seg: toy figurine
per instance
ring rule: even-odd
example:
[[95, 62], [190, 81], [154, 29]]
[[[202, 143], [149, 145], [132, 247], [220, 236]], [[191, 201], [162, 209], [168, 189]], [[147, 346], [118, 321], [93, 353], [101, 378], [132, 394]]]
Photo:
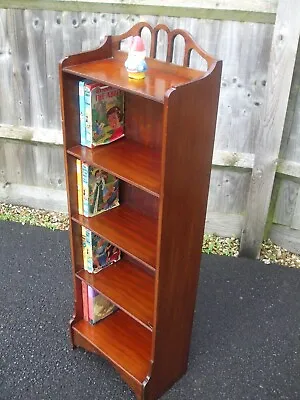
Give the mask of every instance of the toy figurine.
[[129, 78], [139, 80], [145, 78], [145, 71], [147, 71], [147, 65], [145, 60], [146, 54], [145, 47], [143, 41], [140, 36], [134, 36], [131, 43], [128, 54], [128, 58], [125, 62], [125, 66], [127, 70]]

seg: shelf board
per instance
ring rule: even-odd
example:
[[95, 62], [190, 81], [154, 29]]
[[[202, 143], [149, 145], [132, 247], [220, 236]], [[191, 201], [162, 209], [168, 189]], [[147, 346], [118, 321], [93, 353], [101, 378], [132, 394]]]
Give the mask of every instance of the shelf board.
[[125, 204], [124, 204], [93, 217], [86, 217], [77, 214], [71, 217], [74, 221], [84, 226], [105, 239], [147, 266], [153, 269], [156, 269], [156, 259], [157, 237], [158, 225], [157, 220], [144, 215]]
[[200, 77], [202, 72], [187, 68], [164, 63], [157, 60], [148, 59], [148, 70], [145, 79], [139, 80], [129, 79], [124, 63], [125, 59], [123, 55], [123, 57], [110, 58], [92, 62], [84, 63], [72, 66], [64, 67], [63, 71], [77, 76], [106, 84], [128, 92], [133, 93], [158, 102], [163, 103], [165, 94], [168, 89], [180, 85], [190, 82], [192, 78]]
[[92, 149], [82, 146], [77, 146], [73, 147], [66, 152], [89, 164], [100, 168], [139, 188], [144, 190], [158, 198], [160, 193], [161, 159], [161, 153], [131, 140], [126, 138], [123, 138], [106, 146], [99, 146]]
[[152, 336], [151, 332], [142, 326], [119, 309], [118, 311], [94, 325], [89, 324], [87, 321], [81, 320], [74, 324], [72, 328], [75, 334], [75, 342], [80, 346], [80, 341], [76, 337], [77, 334], [84, 339], [108, 359], [118, 368], [142, 384], [149, 372], [151, 353], [151, 348]]
[[106, 268], [96, 274], [92, 274], [82, 270], [77, 273], [78, 277], [83, 280], [89, 285], [93, 287], [114, 303], [120, 308], [139, 322], [144, 325], [147, 329], [152, 330], [154, 314], [154, 278], [138, 267], [126, 260], [121, 260], [116, 263]]

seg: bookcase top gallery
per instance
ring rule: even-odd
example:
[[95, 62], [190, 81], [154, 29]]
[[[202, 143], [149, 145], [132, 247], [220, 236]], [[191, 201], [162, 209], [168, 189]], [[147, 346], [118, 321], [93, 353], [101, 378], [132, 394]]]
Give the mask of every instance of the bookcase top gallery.
[[[192, 37], [186, 32], [180, 29], [170, 30], [166, 25], [161, 24], [153, 28], [146, 22], [141, 22], [133, 27], [127, 32], [121, 35], [113, 36], [107, 36], [102, 46], [98, 49], [72, 56], [64, 60], [63, 65], [63, 70], [78, 76], [96, 81], [119, 88], [127, 92], [131, 92], [156, 101], [162, 103], [168, 89], [189, 83], [191, 81], [201, 78], [212, 70], [217, 62], [213, 57], [208, 54], [196, 44]], [[131, 36], [140, 35], [143, 28], [148, 28], [151, 33], [151, 42], [150, 57], [146, 59], [149, 69], [147, 72], [147, 79], [140, 82], [129, 80], [126, 70], [123, 66], [128, 53], [119, 50], [122, 41]], [[179, 34], [184, 38], [185, 46], [183, 62], [183, 66], [172, 64], [174, 45], [174, 40]], [[161, 30], [166, 31], [168, 38], [168, 42], [166, 58], [166, 62], [160, 61], [156, 59], [158, 34]], [[190, 58], [193, 50], [207, 62], [208, 70], [209, 71], [205, 72], [189, 68]]]
[[[199, 273], [217, 113], [222, 64], [199, 47], [188, 33], [180, 29], [171, 30], [163, 23], [154, 27], [142, 21], [123, 34], [107, 37], [99, 48], [66, 57], [60, 64], [61, 100], [70, 227], [70, 238], [75, 294], [75, 309], [71, 327], [72, 344], [106, 357], [129, 385], [139, 400], [156, 400], [187, 371], [188, 358]], [[120, 89], [124, 92], [125, 112], [124, 128], [125, 137], [107, 145], [88, 148], [80, 145], [78, 109], [78, 83], [82, 78]], [[115, 175], [120, 181], [120, 206], [91, 218], [78, 214], [76, 172], [76, 159]], [[82, 269], [81, 232], [82, 225], [120, 249], [124, 257], [113, 266], [93, 275]], [[132, 36], [142, 35], [143, 29], [149, 29], [151, 39], [149, 55], [146, 59], [148, 67], [145, 79], [138, 81], [129, 79], [124, 64], [128, 54], [121, 49], [122, 42]], [[118, 307], [118, 311], [92, 327], [83, 318], [81, 288], [82, 281], [95, 288]], [[179, 34], [184, 40], [183, 65], [174, 65], [174, 41]], [[165, 62], [157, 59], [158, 35], [161, 30], [167, 38]], [[205, 71], [189, 68], [193, 52], [206, 61], [207, 67]]]

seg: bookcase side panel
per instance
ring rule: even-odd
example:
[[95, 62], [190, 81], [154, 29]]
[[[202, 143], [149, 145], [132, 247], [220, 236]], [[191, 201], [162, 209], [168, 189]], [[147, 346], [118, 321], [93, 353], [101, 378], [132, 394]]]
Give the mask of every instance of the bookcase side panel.
[[162, 131], [163, 109], [163, 104], [129, 93], [125, 93], [125, 136], [146, 146], [157, 149], [161, 149]]
[[79, 102], [79, 91], [78, 84], [80, 79], [77, 76], [66, 73], [61, 70], [61, 84], [60, 88], [61, 96], [61, 103], [62, 125], [64, 144], [65, 149], [68, 149], [79, 144], [80, 142], [80, 125]]
[[162, 162], [164, 166], [159, 222], [159, 238], [156, 289], [156, 312], [154, 324], [155, 337], [152, 356], [154, 361], [150, 380], [145, 389], [145, 399], [156, 399], [170, 387], [186, 372], [200, 265], [201, 251], [205, 219], [214, 139], [221, 74], [221, 64], [219, 61], [210, 75], [204, 78], [173, 90], [166, 99], [164, 123], [163, 150]]

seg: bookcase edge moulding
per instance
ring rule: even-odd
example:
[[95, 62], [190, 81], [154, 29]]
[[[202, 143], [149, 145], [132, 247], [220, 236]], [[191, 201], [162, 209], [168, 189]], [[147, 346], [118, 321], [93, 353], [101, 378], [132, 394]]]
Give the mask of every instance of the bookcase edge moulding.
[[[70, 242], [74, 289], [74, 314], [70, 324], [71, 340], [74, 347], [80, 347], [107, 358], [140, 400], [155, 400], [164, 394], [187, 370], [188, 360], [199, 273], [218, 105], [222, 64], [199, 47], [188, 33], [180, 29], [170, 30], [165, 24], [152, 27], [143, 21], [122, 35], [108, 36], [98, 49], [66, 57], [60, 64], [60, 89], [66, 175], [70, 224]], [[81, 115], [79, 87], [83, 80], [86, 89], [89, 81], [95, 83], [115, 90], [114, 95], [122, 94], [124, 136], [113, 142], [93, 147], [82, 146], [82, 120], [84, 119], [88, 136], [88, 117]], [[150, 56], [146, 60], [148, 67], [145, 78], [140, 80], [129, 79], [124, 63], [128, 54], [120, 49], [122, 41], [133, 36], [140, 36], [144, 28], [149, 29], [151, 36]], [[174, 39], [181, 34], [185, 43], [183, 66], [173, 64]], [[157, 37], [162, 29], [168, 36], [166, 62], [156, 59]], [[207, 62], [207, 71], [190, 68], [190, 57], [193, 51]], [[96, 323], [89, 313], [96, 310], [96, 303], [99, 309], [108, 313]], [[94, 214], [83, 213], [83, 207], [93, 208]], [[101, 271], [94, 274], [95, 262]], [[105, 126], [97, 121], [100, 130]], [[87, 173], [90, 181], [84, 181]], [[90, 194], [91, 181], [94, 188]]]

